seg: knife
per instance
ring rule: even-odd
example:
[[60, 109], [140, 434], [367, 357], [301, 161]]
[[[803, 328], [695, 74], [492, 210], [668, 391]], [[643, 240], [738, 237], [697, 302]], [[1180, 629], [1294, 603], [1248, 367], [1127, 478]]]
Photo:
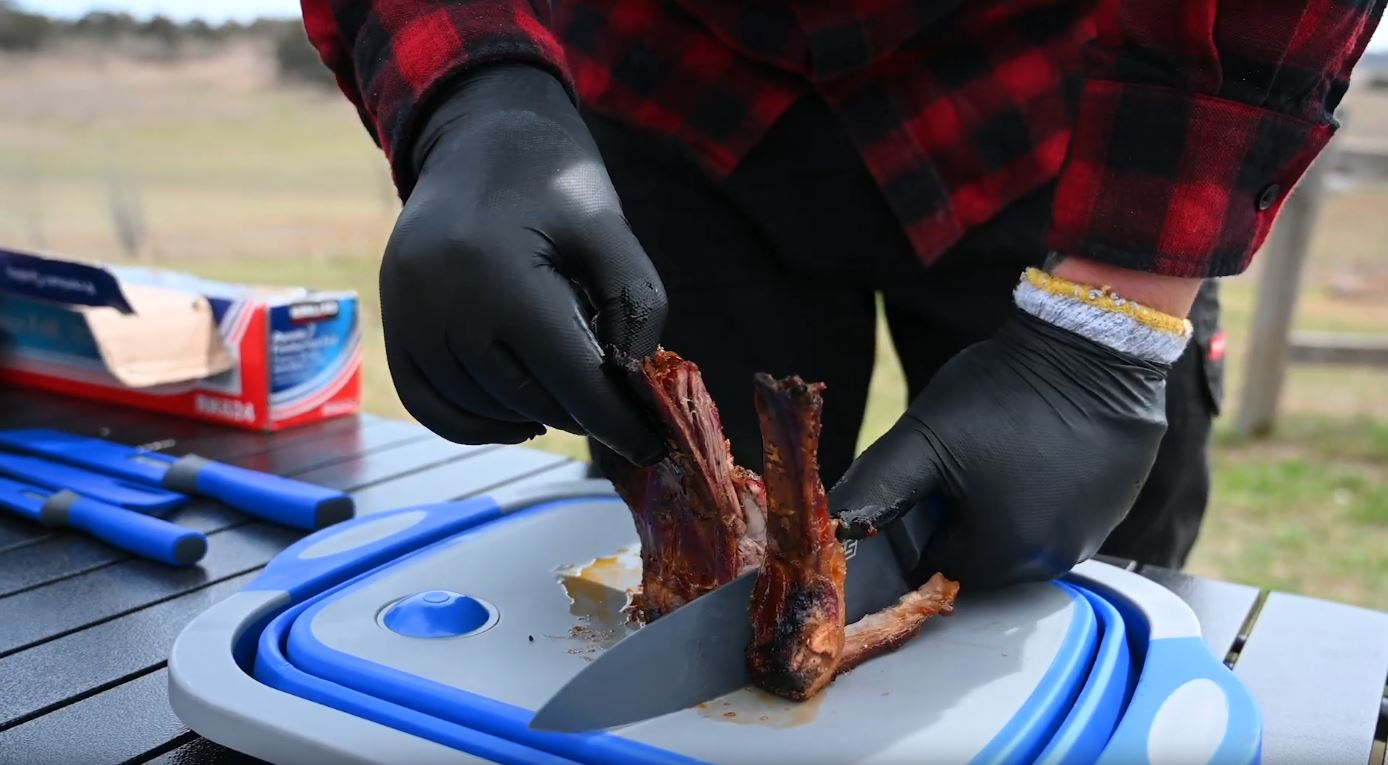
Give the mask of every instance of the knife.
[[[607, 650], [567, 682], [536, 714], [529, 725], [532, 729], [562, 732], [599, 730], [649, 719], [697, 705], [745, 687], [749, 681], [745, 653], [752, 636], [748, 605], [757, 575], [754, 570], [648, 624]], [[903, 573], [915, 569], [935, 518], [934, 506], [917, 507], [871, 538], [844, 543], [847, 568], [845, 583], [846, 624], [890, 605], [911, 589]]]
[[162, 513], [183, 505], [188, 501], [188, 496], [159, 488], [144, 486], [102, 474], [39, 458], [0, 452], [0, 476], [6, 476], [14, 480], [54, 490], [67, 489], [86, 497], [128, 509], [146, 513]]
[[179, 458], [101, 439], [46, 429], [0, 430], [0, 447], [37, 455], [142, 484], [216, 499], [233, 508], [279, 524], [313, 530], [353, 517], [354, 507], [351, 497], [339, 491], [273, 475], [216, 462], [191, 454]]
[[202, 558], [207, 548], [207, 539], [201, 532], [184, 528], [159, 518], [79, 495], [66, 489], [56, 491], [0, 477], [0, 507], [36, 521], [50, 528], [69, 527], [80, 529], [114, 546], [142, 557], [178, 566], [191, 565]]

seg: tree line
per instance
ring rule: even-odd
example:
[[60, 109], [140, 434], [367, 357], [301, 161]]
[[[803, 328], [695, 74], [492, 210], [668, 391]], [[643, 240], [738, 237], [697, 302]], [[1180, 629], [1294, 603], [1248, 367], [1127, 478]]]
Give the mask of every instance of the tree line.
[[237, 39], [271, 40], [281, 76], [290, 79], [331, 85], [332, 78], [309, 43], [299, 19], [259, 19], [246, 23], [230, 20], [214, 25], [198, 18], [181, 23], [162, 15], [141, 19], [124, 12], [93, 11], [75, 19], [54, 18], [20, 8], [13, 0], [0, 0], [0, 53], [20, 54], [37, 52], [62, 43], [73, 42], [112, 47], [132, 43], [153, 47], [168, 56], [176, 56], [185, 45], [222, 43]]

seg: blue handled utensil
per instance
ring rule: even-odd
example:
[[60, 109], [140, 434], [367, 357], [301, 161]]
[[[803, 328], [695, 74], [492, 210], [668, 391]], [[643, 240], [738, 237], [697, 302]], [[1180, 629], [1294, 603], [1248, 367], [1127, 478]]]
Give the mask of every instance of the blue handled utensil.
[[117, 477], [140, 484], [217, 499], [236, 509], [282, 525], [314, 530], [348, 519], [354, 515], [354, 505], [350, 496], [342, 492], [303, 482], [216, 462], [194, 455], [175, 457], [93, 437], [81, 436], [49, 429], [0, 430], [0, 447], [37, 455]]
[[191, 565], [202, 558], [207, 548], [206, 536], [200, 532], [182, 527], [159, 518], [82, 496], [66, 489], [56, 491], [0, 477], [0, 506], [51, 528], [68, 527], [79, 529], [114, 546], [139, 556], [177, 566]]
[[160, 514], [185, 504], [189, 499], [186, 495], [155, 487], [146, 486], [45, 459], [17, 454], [0, 453], [0, 475], [22, 482], [54, 490], [67, 489], [86, 497], [128, 509], [146, 513]]

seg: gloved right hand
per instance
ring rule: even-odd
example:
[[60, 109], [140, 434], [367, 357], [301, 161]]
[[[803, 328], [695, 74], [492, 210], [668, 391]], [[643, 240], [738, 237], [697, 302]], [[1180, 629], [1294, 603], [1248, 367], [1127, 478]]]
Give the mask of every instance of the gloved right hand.
[[386, 247], [380, 271], [381, 310], [389, 368], [402, 403], [417, 420], [442, 437], [461, 443], [517, 443], [544, 432], [543, 425], [590, 435], [633, 462], [646, 465], [663, 455], [664, 446], [617, 375], [610, 375], [604, 364], [606, 348], [640, 358], [655, 351], [666, 313], [666, 294], [656, 271], [629, 228], [595, 143], [560, 82], [543, 70], [526, 65], [500, 63], [463, 75], [425, 119], [411, 156], [418, 177]]
[[908, 512], [922, 512], [920, 500], [937, 496], [944, 511], [921, 554], [917, 577], [938, 571], [975, 591], [1018, 582], [1052, 579], [1092, 556], [1132, 507], [1150, 470], [1167, 427], [1165, 397], [1169, 365], [1121, 352], [1020, 310], [994, 336], [962, 350], [941, 368], [894, 426], [857, 458], [829, 495], [830, 507], [842, 524], [840, 537], [863, 538]]

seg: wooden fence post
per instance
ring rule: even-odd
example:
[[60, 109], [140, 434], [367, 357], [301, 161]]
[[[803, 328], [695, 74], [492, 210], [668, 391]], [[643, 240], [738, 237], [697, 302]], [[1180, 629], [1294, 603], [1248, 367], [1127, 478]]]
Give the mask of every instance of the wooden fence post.
[[1326, 176], [1333, 163], [1335, 143], [1333, 139], [1308, 169], [1285, 203], [1259, 259], [1261, 270], [1244, 369], [1244, 375], [1235, 428], [1239, 434], [1262, 437], [1272, 432], [1289, 355], [1290, 334], [1298, 292], [1325, 190]]

